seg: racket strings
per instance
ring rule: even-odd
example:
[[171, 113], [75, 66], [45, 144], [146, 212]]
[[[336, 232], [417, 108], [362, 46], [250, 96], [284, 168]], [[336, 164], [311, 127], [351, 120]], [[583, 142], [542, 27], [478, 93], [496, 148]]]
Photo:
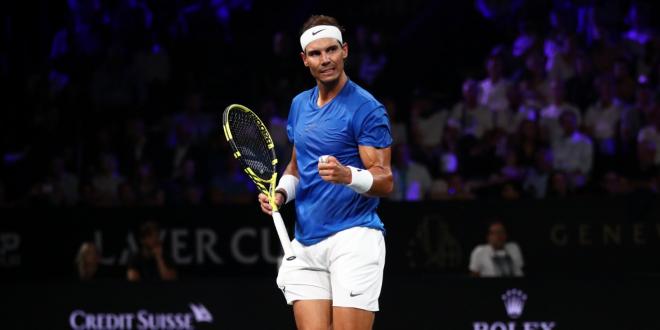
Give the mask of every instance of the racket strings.
[[231, 111], [229, 115], [229, 121], [234, 141], [237, 148], [241, 154], [241, 159], [247, 167], [251, 168], [253, 172], [262, 179], [267, 180], [271, 178], [274, 169], [272, 163], [273, 159], [273, 153], [268, 147], [267, 143], [262, 134], [257, 123], [257, 119], [251, 113], [240, 111]]

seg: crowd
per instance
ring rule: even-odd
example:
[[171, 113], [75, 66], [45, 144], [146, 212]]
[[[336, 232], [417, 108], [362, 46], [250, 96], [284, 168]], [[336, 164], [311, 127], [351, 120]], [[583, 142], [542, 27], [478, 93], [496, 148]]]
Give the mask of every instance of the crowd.
[[462, 87], [462, 99], [449, 107], [438, 107], [427, 93], [416, 94], [407, 110], [389, 106], [395, 139], [394, 155], [398, 186], [393, 198], [398, 200], [498, 198], [513, 200], [524, 198], [563, 198], [567, 196], [657, 194], [660, 186], [660, 38], [651, 22], [653, 7], [642, 3], [632, 3], [620, 18], [627, 29], [605, 24], [603, 17], [608, 12], [596, 5], [580, 7], [564, 2], [565, 7], [555, 7], [548, 14], [550, 24], [544, 30], [533, 20], [520, 20], [518, 34], [495, 48], [484, 58], [484, 75], [465, 78]]
[[[271, 30], [258, 37], [245, 37], [255, 26], [245, 19], [255, 5], [250, 1], [207, 1], [153, 3], [149, 1], [96, 1], [72, 0], [59, 10], [63, 19], [42, 24], [48, 38], [45, 46], [28, 55], [42, 60], [17, 59], [14, 52], [3, 48], [0, 56], [4, 90], [9, 92], [1, 125], [3, 138], [0, 189], [0, 206], [58, 205], [113, 206], [213, 205], [254, 202], [256, 190], [232, 157], [220, 128], [220, 114], [228, 103], [246, 103], [268, 123], [283, 165], [291, 152], [286, 136], [286, 117], [290, 100], [296, 93], [313, 86], [297, 55], [296, 29]], [[393, 154], [395, 189], [390, 200], [411, 200], [500, 198], [510, 200], [641, 194], [657, 194], [660, 184], [660, 36], [653, 20], [653, 3], [616, 1], [625, 11], [607, 4], [573, 1], [552, 1], [542, 21], [517, 15], [515, 33], [503, 35], [501, 43], [482, 55], [484, 61], [456, 64], [440, 60], [429, 65], [456, 66], [466, 73], [453, 91], [439, 91], [430, 83], [406, 92], [390, 93], [394, 81], [407, 78], [390, 75], [394, 57], [400, 56], [380, 28], [348, 21], [349, 77], [375, 93], [388, 110], [394, 139]], [[473, 9], [489, 19], [495, 19], [487, 1], [476, 1]], [[458, 98], [441, 98], [438, 94], [462, 96]]]

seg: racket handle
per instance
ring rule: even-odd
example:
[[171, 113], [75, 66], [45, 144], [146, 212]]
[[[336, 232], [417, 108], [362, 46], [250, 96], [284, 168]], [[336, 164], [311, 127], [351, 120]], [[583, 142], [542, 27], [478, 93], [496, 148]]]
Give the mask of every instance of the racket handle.
[[290, 239], [282, 217], [280, 213], [275, 210], [272, 214], [274, 223], [280, 242], [284, 252], [284, 256], [286, 260], [291, 260], [296, 259], [292, 249]]

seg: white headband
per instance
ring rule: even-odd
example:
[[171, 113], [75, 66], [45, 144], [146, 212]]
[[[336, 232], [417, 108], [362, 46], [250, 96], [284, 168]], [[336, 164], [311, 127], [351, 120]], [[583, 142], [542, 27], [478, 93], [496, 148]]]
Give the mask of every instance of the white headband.
[[303, 51], [305, 51], [305, 47], [310, 43], [318, 39], [325, 38], [330, 38], [337, 39], [343, 45], [343, 41], [341, 31], [336, 26], [328, 25], [319, 25], [311, 28], [307, 30], [301, 35], [300, 40], [301, 46]]

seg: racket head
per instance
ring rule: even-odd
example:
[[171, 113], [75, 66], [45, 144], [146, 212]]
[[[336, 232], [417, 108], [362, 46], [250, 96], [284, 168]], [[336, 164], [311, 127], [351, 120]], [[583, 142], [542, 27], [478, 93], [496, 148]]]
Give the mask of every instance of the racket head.
[[254, 112], [245, 106], [238, 104], [231, 104], [223, 111], [223, 129], [225, 136], [231, 147], [235, 158], [239, 160], [244, 170], [256, 185], [260, 191], [268, 196], [272, 203], [277, 173], [276, 167], [278, 162], [275, 151], [273, 140], [266, 126]]

